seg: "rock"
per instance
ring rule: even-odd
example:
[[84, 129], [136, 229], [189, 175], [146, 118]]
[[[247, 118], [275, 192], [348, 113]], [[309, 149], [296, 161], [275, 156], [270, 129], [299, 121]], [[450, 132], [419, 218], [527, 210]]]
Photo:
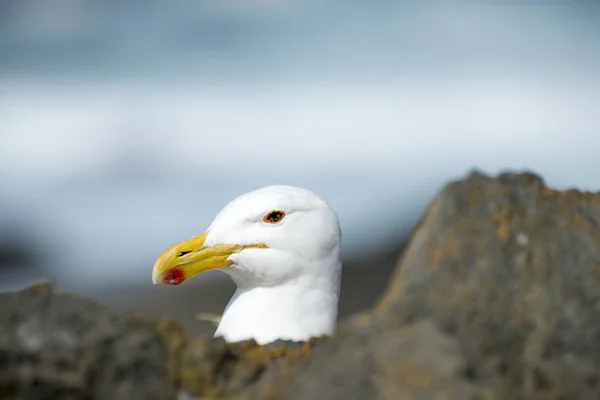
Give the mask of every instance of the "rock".
[[199, 338], [187, 343], [178, 325], [166, 322], [150, 322], [112, 314], [97, 304], [75, 296], [54, 294], [46, 285], [0, 297], [0, 398], [22, 399], [173, 398], [176, 388], [180, 399], [215, 398], [242, 399], [442, 399], [446, 400], [563, 399], [600, 399], [600, 194], [549, 190], [540, 178], [531, 174], [503, 174], [494, 179], [474, 172], [467, 179], [450, 184], [435, 198], [415, 230], [384, 295], [373, 309], [343, 321], [335, 336], [298, 343], [281, 341], [262, 347], [251, 341], [229, 344], [220, 339]]
[[168, 358], [167, 365], [170, 379], [178, 388], [181, 383], [181, 366], [182, 354], [188, 343], [182, 326], [172, 321], [164, 319], [159, 319], [161, 320], [155, 321], [155, 325], [159, 332], [165, 345], [166, 345]]
[[258, 345], [252, 340], [227, 344], [223, 338], [208, 339], [198, 338], [189, 345], [184, 351], [181, 370], [182, 391], [191, 396], [200, 396], [212, 398], [221, 398], [237, 393], [260, 380], [264, 372], [269, 368], [281, 370], [285, 369], [296, 368], [298, 363], [311, 354], [313, 349], [324, 344], [327, 338], [314, 338], [306, 342], [279, 341], [263, 346]]
[[156, 324], [117, 315], [93, 301], [74, 295], [55, 293], [50, 285], [41, 284], [19, 292], [0, 294], [0, 399], [175, 399], [175, 386], [169, 376], [169, 358], [168, 349]]
[[375, 311], [391, 325], [400, 325], [423, 319], [432, 320], [459, 343], [468, 364], [468, 378], [479, 386], [479, 396], [492, 399], [521, 398], [535, 399], [558, 398], [600, 398], [600, 259], [600, 195], [573, 191], [560, 192], [546, 188], [540, 178], [531, 174], [504, 174], [494, 179], [475, 173], [466, 180], [449, 185], [432, 204], [424, 220], [415, 233], [385, 296]]
[[559, 192], [546, 188], [540, 178], [531, 174], [504, 174], [494, 179], [474, 172], [465, 180], [448, 185], [432, 203], [416, 229], [384, 296], [374, 310], [344, 322], [335, 338], [317, 350], [302, 364], [288, 371], [268, 369], [258, 384], [245, 393], [246, 397], [303, 399], [324, 398], [364, 399], [393, 398], [430, 399], [600, 399], [600, 195], [574, 191]]
[[466, 363], [457, 343], [440, 331], [431, 322], [424, 321], [394, 329], [368, 332], [364, 331], [338, 337], [321, 349], [315, 351], [314, 355], [302, 364], [296, 364], [293, 369], [286, 371], [271, 369], [267, 372], [260, 383], [244, 394], [243, 398], [280, 399], [286, 398], [303, 399], [321, 398], [328, 399], [368, 399], [372, 398], [401, 399], [406, 398], [417, 399], [448, 398], [469, 399], [473, 389], [467, 379], [460, 379], [464, 374]]

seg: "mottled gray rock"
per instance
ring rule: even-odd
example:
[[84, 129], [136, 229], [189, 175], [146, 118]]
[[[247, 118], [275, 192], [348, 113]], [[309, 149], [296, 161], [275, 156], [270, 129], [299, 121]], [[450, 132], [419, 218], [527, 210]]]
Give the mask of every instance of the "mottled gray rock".
[[209, 339], [199, 338], [191, 342], [183, 351], [181, 366], [181, 384], [182, 392], [191, 396], [215, 398], [229, 397], [236, 393], [241, 393], [248, 387], [260, 381], [267, 368], [280, 371], [297, 370], [304, 360], [311, 355], [314, 348], [322, 346], [326, 343], [326, 337], [322, 338], [314, 338], [306, 342], [297, 342], [280, 340], [261, 347], [254, 340], [250, 340], [236, 343], [227, 343], [221, 338]]
[[359, 400], [366, 399], [431, 399], [440, 398], [470, 399], [474, 391], [471, 382], [465, 377], [466, 361], [457, 343], [428, 321], [421, 321], [401, 327], [383, 330], [362, 330], [338, 337], [314, 352], [313, 357], [298, 363], [289, 371], [272, 368], [267, 371], [259, 384], [251, 388], [242, 398], [281, 399], [310, 399], [314, 398]]
[[600, 204], [600, 195], [573, 191], [560, 192], [546, 188], [540, 178], [531, 174], [504, 174], [495, 179], [474, 173], [466, 180], [449, 185], [432, 204], [421, 225], [416, 231], [385, 297], [375, 311], [390, 325], [400, 325], [427, 318], [456, 338], [468, 363], [469, 378], [480, 387], [480, 396], [497, 399], [513, 398], [542, 399], [600, 398]]
[[15, 293], [0, 294], [0, 399], [166, 399], [175, 398], [175, 388], [169, 376], [169, 354], [158, 327], [148, 322], [116, 315], [97, 303], [79, 296], [55, 293], [49, 285], [43, 284]]
[[558, 192], [545, 187], [541, 179], [531, 174], [504, 174], [494, 179], [475, 173], [464, 180], [448, 185], [433, 201], [412, 236], [387, 289], [374, 309], [343, 321], [335, 337], [306, 343], [278, 342], [264, 347], [250, 341], [227, 345], [222, 339], [197, 339], [186, 345], [177, 325], [158, 325], [110, 314], [106, 309], [85, 299], [54, 294], [44, 286], [0, 297], [0, 397], [17, 399], [172, 398], [174, 381], [181, 398], [277, 399], [330, 399], [501, 400], [600, 399], [600, 195], [573, 191]]
[[465, 180], [448, 185], [433, 202], [414, 233], [385, 295], [375, 309], [343, 323], [340, 332], [296, 370], [284, 371], [269, 369], [246, 398], [259, 394], [264, 398], [425, 399], [600, 399], [600, 195], [574, 191], [559, 192], [546, 188], [540, 178], [530, 174], [504, 174], [494, 179], [475, 173]]

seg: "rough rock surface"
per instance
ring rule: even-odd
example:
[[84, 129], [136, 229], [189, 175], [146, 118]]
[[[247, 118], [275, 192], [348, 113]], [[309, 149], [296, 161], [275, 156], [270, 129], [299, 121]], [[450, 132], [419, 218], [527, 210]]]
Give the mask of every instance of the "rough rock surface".
[[[0, 399], [166, 399], [175, 398], [176, 392], [174, 381], [169, 375], [170, 369], [169, 348], [161, 333], [161, 328], [154, 323], [119, 316], [93, 301], [74, 295], [54, 293], [50, 285], [43, 284], [15, 293], [0, 294]], [[177, 336], [176, 332], [170, 332], [170, 342]]]
[[384, 297], [373, 311], [345, 322], [336, 338], [313, 354], [308, 366], [297, 372], [268, 371], [253, 393], [268, 394], [275, 391], [281, 398], [303, 399], [316, 398], [457, 399], [600, 399], [600, 195], [570, 191], [560, 192], [546, 188], [539, 177], [529, 174], [504, 174], [495, 179], [474, 173], [465, 180], [448, 185], [433, 202], [415, 232]]
[[312, 350], [326, 343], [326, 337], [321, 338], [314, 338], [306, 342], [279, 341], [263, 346], [258, 346], [254, 340], [228, 344], [221, 338], [211, 339], [199, 338], [189, 344], [183, 354], [181, 366], [181, 391], [192, 396], [214, 397], [218, 398], [240, 392], [247, 387], [259, 381], [267, 369], [288, 370], [295, 370], [300, 363], [312, 354]]
[[600, 399], [600, 195], [573, 191], [560, 192], [546, 188], [540, 178], [531, 174], [504, 174], [494, 179], [474, 172], [466, 179], [449, 185], [436, 197], [415, 230], [384, 295], [374, 309], [342, 322], [336, 337], [304, 343], [278, 342], [262, 348], [251, 341], [228, 345], [220, 339], [195, 339], [187, 345], [176, 325], [144, 323], [108, 314], [105, 309], [81, 299], [76, 307], [39, 288], [0, 298], [0, 398], [38, 399], [56, 392], [63, 398], [128, 398], [172, 398], [174, 385], [180, 389], [180, 398], [285, 399], [413, 399], [475, 400], [534, 399]]

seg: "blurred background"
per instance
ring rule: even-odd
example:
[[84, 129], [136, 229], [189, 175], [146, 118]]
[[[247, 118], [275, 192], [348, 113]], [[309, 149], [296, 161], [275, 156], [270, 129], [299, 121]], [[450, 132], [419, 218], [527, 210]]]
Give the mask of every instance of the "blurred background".
[[370, 307], [379, 296], [415, 222], [441, 187], [477, 168], [487, 173], [527, 169], [541, 174], [552, 187], [600, 191], [600, 3], [589, 1], [489, 1], [225, 0], [0, 0], [0, 291], [16, 290], [39, 280], [50, 280], [62, 289], [90, 295], [118, 310], [134, 310], [148, 316], [169, 316], [181, 321], [189, 333], [212, 332], [212, 325], [194, 319], [197, 312], [220, 312], [235, 288], [225, 275], [213, 270], [178, 287], [153, 287], [150, 273], [156, 257], [171, 244], [204, 231], [220, 208], [239, 194], [265, 185], [282, 183], [307, 187], [324, 197], [338, 213], [342, 223], [345, 267], [341, 304], [342, 315]]

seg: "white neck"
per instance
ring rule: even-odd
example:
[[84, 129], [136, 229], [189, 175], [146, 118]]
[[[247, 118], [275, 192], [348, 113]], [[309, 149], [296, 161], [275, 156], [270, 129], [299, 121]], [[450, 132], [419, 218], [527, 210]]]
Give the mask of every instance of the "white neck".
[[340, 274], [340, 270], [335, 276], [318, 279], [301, 279], [272, 287], [238, 288], [227, 306], [214, 336], [222, 336], [227, 342], [235, 342], [254, 338], [258, 344], [264, 344], [280, 339], [284, 340], [305, 341], [314, 336], [333, 334], [336, 327], [337, 320]]

